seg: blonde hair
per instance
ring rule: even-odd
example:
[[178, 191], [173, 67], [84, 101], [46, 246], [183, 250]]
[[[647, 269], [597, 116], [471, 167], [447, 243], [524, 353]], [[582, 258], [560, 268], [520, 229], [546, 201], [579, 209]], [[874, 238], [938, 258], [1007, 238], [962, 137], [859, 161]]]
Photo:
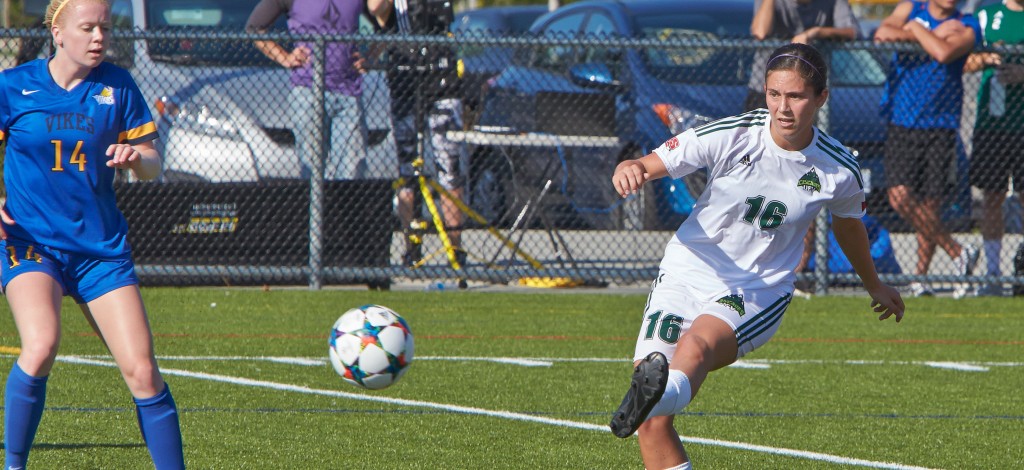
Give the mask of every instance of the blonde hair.
[[[62, 13], [67, 5], [78, 0], [51, 0], [48, 5], [44, 17], [44, 24], [49, 27], [51, 27], [55, 24], [59, 14]], [[109, 8], [110, 4], [108, 0], [89, 0], [103, 4]]]

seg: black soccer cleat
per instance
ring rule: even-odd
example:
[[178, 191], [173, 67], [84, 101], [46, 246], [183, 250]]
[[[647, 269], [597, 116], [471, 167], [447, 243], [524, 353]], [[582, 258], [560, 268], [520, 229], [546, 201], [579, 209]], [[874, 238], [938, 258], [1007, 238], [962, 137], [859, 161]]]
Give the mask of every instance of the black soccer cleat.
[[653, 352], [644, 358], [634, 369], [629, 389], [619, 407], [613, 415], [610, 425], [611, 430], [617, 437], [624, 438], [631, 436], [645, 420], [654, 406], [661, 398], [666, 388], [669, 373], [668, 362], [664, 354], [657, 352]]

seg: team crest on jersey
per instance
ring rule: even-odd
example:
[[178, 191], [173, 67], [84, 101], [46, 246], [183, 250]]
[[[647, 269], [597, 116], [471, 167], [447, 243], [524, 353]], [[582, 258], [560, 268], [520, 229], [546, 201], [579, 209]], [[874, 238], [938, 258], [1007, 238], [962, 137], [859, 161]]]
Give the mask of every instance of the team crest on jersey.
[[101, 92], [93, 97], [99, 104], [104, 105], [114, 105], [113, 88], [109, 86], [105, 86]]
[[664, 145], [670, 150], [673, 150], [677, 148], [679, 144], [678, 138], [676, 137], [672, 137], [672, 138], [667, 141], [666, 141]]
[[745, 315], [745, 310], [743, 298], [742, 294], [733, 294], [726, 296], [719, 299], [716, 302], [724, 305], [734, 310], [741, 316]]
[[819, 178], [814, 168], [812, 166], [811, 170], [806, 173], [798, 180], [797, 185], [800, 188], [812, 193], [815, 191], [821, 192], [821, 186]]

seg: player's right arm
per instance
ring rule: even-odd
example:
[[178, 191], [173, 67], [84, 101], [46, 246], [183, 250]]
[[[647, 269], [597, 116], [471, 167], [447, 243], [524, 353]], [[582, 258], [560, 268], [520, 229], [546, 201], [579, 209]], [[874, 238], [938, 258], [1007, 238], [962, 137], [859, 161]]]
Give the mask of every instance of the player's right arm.
[[906, 1], [898, 4], [894, 9], [892, 13], [881, 22], [873, 37], [876, 42], [909, 41], [916, 40], [913, 34], [903, 29], [903, 27], [907, 22], [913, 7], [912, 2]]
[[664, 163], [658, 155], [652, 153], [637, 159], [626, 160], [618, 164], [613, 174], [612, 181], [616, 190], [623, 198], [635, 193], [648, 181], [667, 176], [668, 172]]

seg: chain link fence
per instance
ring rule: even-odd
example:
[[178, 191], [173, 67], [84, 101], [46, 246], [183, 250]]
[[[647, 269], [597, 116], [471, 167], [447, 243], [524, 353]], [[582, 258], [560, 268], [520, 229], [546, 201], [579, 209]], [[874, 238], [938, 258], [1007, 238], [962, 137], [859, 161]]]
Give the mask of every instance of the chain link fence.
[[[396, 279], [462, 279], [485, 283], [534, 282], [540, 285], [598, 285], [648, 282], [656, 274], [666, 241], [689, 213], [705, 182], [701, 172], [678, 181], [660, 180], [624, 201], [614, 193], [609, 179], [617, 162], [646, 154], [679, 131], [743, 111], [756, 52], [783, 44], [722, 38], [701, 31], [660, 29], [632, 38], [579, 37], [551, 34], [541, 37], [297, 36], [188, 29], [116, 32], [109, 59], [131, 70], [157, 118], [165, 170], [158, 182], [137, 182], [125, 176], [114, 183], [129, 226], [134, 255], [143, 283], [184, 285], [334, 284], [361, 283], [385, 289]], [[915, 274], [920, 251], [914, 226], [890, 206], [884, 157], [888, 126], [880, 110], [894, 54], [921, 56], [916, 46], [857, 42], [819, 45], [830, 62], [830, 100], [819, 116], [818, 126], [847, 145], [858, 158], [868, 193], [871, 249], [884, 278], [893, 283], [928, 282], [940, 290], [967, 284], [1019, 290], [1024, 282], [1020, 199], [1013, 185], [1021, 186], [1022, 87], [1011, 68], [964, 73], [962, 96], [941, 97], [963, 109], [942, 202], [941, 223], [959, 243], [982, 250], [980, 263], [971, 276], [960, 276], [954, 259], [939, 248], [926, 275]], [[325, 88], [324, 52], [329, 42], [351, 42], [367, 62], [359, 99], [363, 108], [359, 137], [332, 101], [339, 98]], [[799, 278], [818, 292], [857, 281], [830, 237], [823, 215], [815, 235], [814, 258]], [[313, 87], [298, 91], [289, 83], [289, 72], [265, 59], [251, 44], [257, 39], [313, 44], [314, 78]], [[0, 34], [3, 68], [48, 54], [48, 33], [35, 30], [5, 30]], [[1018, 46], [993, 48], [1004, 64], [1024, 64], [1024, 50]], [[1002, 241], [1002, 251], [989, 261], [982, 235]], [[446, 203], [439, 193], [447, 192], [461, 204]], [[346, 145], [358, 136], [363, 145]]]

